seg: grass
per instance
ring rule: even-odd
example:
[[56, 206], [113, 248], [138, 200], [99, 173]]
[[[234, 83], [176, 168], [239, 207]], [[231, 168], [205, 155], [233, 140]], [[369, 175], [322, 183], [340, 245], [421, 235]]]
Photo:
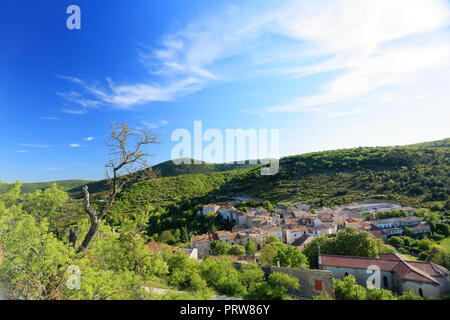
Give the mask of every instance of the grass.
[[402, 253], [400, 254], [404, 256], [410, 261], [421, 261], [421, 260], [414, 256], [407, 254]]
[[445, 239], [441, 241], [440, 241], [439, 245], [443, 247], [446, 251], [448, 253], [450, 253], [450, 237]]

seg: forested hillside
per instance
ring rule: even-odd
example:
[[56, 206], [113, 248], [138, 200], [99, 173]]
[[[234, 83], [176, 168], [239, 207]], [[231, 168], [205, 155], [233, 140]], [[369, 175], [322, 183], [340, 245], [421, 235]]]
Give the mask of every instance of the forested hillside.
[[[63, 180], [59, 181], [47, 182], [29, 183], [22, 184], [22, 192], [26, 193], [30, 193], [34, 192], [38, 190], [43, 190], [49, 188], [53, 184], [55, 184], [62, 189], [67, 191], [68, 190], [81, 187], [83, 185], [90, 183], [90, 181], [82, 180]], [[11, 184], [0, 184], [0, 193], [6, 193], [8, 189], [8, 185], [13, 185]]]
[[450, 138], [445, 138], [447, 139], [444, 139], [436, 141], [426, 142], [411, 145], [409, 146], [422, 147], [450, 147]]
[[[184, 163], [178, 165], [170, 160], [156, 165], [151, 168], [156, 178], [173, 177], [184, 175], [196, 175], [198, 176], [182, 179], [168, 179], [168, 184], [176, 188], [171, 190], [171, 187], [164, 188], [164, 191], [169, 191], [169, 195], [164, 195], [159, 188], [153, 188], [153, 191], [157, 193], [156, 198], [162, 199], [178, 195], [196, 195], [191, 192], [191, 190], [186, 190], [186, 188], [182, 185], [192, 183], [193, 180], [195, 186], [197, 184], [196, 179], [203, 180], [210, 178], [200, 176], [200, 174], [207, 175], [212, 173], [216, 173], [237, 170], [255, 168], [259, 165], [249, 164], [226, 164], [212, 164], [203, 162], [202, 164], [194, 164], [194, 159], [185, 159]], [[101, 193], [109, 188], [106, 180], [97, 181], [88, 183], [89, 190], [94, 193]], [[81, 197], [81, 185], [77, 185], [67, 191], [74, 197]], [[177, 188], [177, 181], [180, 185], [180, 188]], [[221, 177], [221, 173], [216, 176]], [[209, 190], [209, 186], [205, 187]]]
[[167, 202], [173, 202], [200, 196], [209, 196], [213, 200], [221, 197], [248, 196], [278, 202], [302, 202], [318, 205], [330, 205], [364, 199], [369, 197], [394, 199], [410, 205], [434, 205], [438, 202], [446, 206], [450, 193], [450, 148], [385, 147], [387, 148], [362, 148], [320, 152], [282, 158], [280, 162], [280, 172], [273, 176], [261, 176], [259, 168], [237, 170], [209, 174], [181, 175], [176, 177], [162, 178], [135, 184], [124, 193], [124, 197], [129, 205], [147, 203], [155, 204]]

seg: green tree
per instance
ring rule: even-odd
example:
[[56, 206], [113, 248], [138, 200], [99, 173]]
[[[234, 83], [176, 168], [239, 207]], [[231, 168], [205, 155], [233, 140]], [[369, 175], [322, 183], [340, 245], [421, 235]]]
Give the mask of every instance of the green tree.
[[288, 299], [287, 292], [290, 290], [298, 289], [300, 287], [299, 280], [296, 278], [286, 274], [278, 272], [274, 272], [269, 275], [267, 282], [267, 286], [265, 289], [265, 295], [270, 299], [279, 300]]
[[305, 246], [303, 253], [307, 256], [311, 268], [318, 268], [318, 249], [319, 245], [321, 254], [328, 254], [352, 256], [367, 257], [377, 257], [377, 253], [378, 251], [376, 242], [372, 239], [370, 237], [366, 231], [359, 231], [353, 228], [347, 228], [347, 229], [339, 231], [332, 237], [322, 236], [317, 237], [307, 244]]
[[396, 247], [400, 247], [404, 245], [402, 238], [397, 236], [394, 236], [390, 238], [389, 241], [390, 244]]
[[245, 286], [248, 295], [255, 297], [258, 295], [258, 288], [263, 284], [264, 280], [264, 272], [261, 268], [256, 265], [242, 265], [239, 274], [239, 281]]
[[224, 255], [228, 254], [229, 250], [231, 249], [231, 245], [228, 243], [217, 240], [216, 240], [211, 243], [211, 249], [214, 254], [219, 255]]
[[383, 289], [373, 288], [372, 289], [366, 288], [366, 299], [369, 300], [396, 300], [396, 298], [392, 292], [393, 291]]
[[323, 291], [320, 295], [313, 296], [313, 300], [334, 300], [327, 292]]
[[228, 255], [239, 256], [244, 256], [245, 254], [245, 250], [243, 246], [235, 245], [228, 250]]
[[42, 190], [38, 190], [33, 193], [24, 194], [23, 199], [22, 206], [25, 212], [33, 215], [37, 218], [49, 217], [53, 216], [56, 212], [69, 198], [66, 192], [59, 188], [56, 184], [52, 184], [51, 186], [43, 191]]
[[297, 268], [304, 267], [308, 267], [309, 263], [307, 258], [304, 254], [300, 252], [298, 248], [284, 244], [282, 244], [278, 249], [275, 259], [279, 261], [281, 266], [284, 267]]
[[256, 247], [253, 241], [248, 241], [245, 246], [245, 251], [248, 256], [251, 256], [255, 254], [256, 252]]
[[404, 292], [403, 293], [402, 295], [398, 297], [398, 300], [424, 300], [423, 298], [415, 294], [412, 288], [410, 288], [410, 289]]
[[333, 250], [332, 246], [333, 242], [332, 238], [322, 235], [315, 238], [307, 244], [306, 244], [304, 248], [303, 253], [308, 259], [310, 267], [316, 269], [318, 268], [318, 251], [320, 246], [321, 253], [325, 253], [332, 254]]
[[337, 279], [333, 279], [333, 285], [335, 293], [337, 299], [348, 300], [366, 300], [367, 294], [365, 288], [357, 284], [354, 275], [350, 275], [341, 280]]
[[436, 223], [436, 231], [446, 237], [449, 237], [450, 235], [450, 225], [442, 223], [438, 223], [437, 225]]

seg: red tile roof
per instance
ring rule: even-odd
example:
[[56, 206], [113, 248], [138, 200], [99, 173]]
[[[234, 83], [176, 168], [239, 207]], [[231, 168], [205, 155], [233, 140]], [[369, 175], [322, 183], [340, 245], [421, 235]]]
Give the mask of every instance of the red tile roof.
[[407, 261], [403, 256], [395, 254], [383, 254], [381, 259], [360, 257], [341, 256], [331, 255], [321, 255], [321, 265], [324, 266], [349, 268], [360, 269], [366, 269], [370, 266], [374, 265], [379, 267], [381, 271], [392, 272], [396, 273], [402, 280], [440, 284], [433, 276], [440, 277], [449, 275], [449, 271], [443, 267], [428, 263]]
[[171, 250], [176, 250], [176, 248], [175, 247], [162, 243], [152, 242], [147, 244], [147, 247], [150, 252], [157, 253], [161, 252], [161, 251], [164, 247], [169, 248], [173, 249]]
[[202, 235], [194, 236], [190, 239], [193, 241], [198, 242], [209, 242], [214, 240], [212, 234], [204, 234]]

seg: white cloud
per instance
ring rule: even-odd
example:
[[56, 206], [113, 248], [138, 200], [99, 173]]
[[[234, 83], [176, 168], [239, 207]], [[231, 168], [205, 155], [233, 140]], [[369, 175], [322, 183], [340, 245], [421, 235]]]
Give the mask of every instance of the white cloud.
[[38, 118], [38, 119], [43, 120], [55, 120], [53, 121], [62, 120], [58, 117], [52, 116], [41, 116], [39, 117]]
[[88, 137], [82, 140], [89, 142], [94, 140], [94, 137]]
[[[448, 72], [450, 57], [450, 36], [445, 29], [450, 23], [450, 10], [446, 0], [337, 0], [287, 0], [283, 2], [253, 2], [253, 7], [249, 5], [229, 6], [221, 12], [190, 23], [184, 28], [163, 37], [160, 48], [149, 49], [141, 54], [141, 62], [158, 81], [145, 83], [115, 83], [108, 78], [104, 85], [95, 85], [74, 77], [62, 76], [82, 89], [83, 94], [75, 91], [59, 94], [70, 102], [82, 106], [84, 110], [106, 104], [122, 109], [154, 101], [171, 101], [204, 88], [214, 81], [227, 81], [248, 76], [250, 74], [262, 76], [285, 75], [296, 78], [333, 71], [339, 73], [325, 81], [315, 94], [290, 98], [290, 102], [266, 108], [265, 112], [320, 112], [323, 108], [342, 108], [341, 103], [351, 104], [380, 90], [406, 88], [413, 82], [429, 83], [435, 81], [428, 76], [434, 69], [444, 69]], [[353, 111], [339, 110], [334, 113]]]
[[62, 109], [61, 112], [69, 114], [78, 115], [83, 115], [87, 113], [87, 110], [83, 109], [70, 109], [64, 108], [66, 109]]
[[356, 115], [365, 113], [365, 111], [360, 109], [355, 110], [349, 111], [335, 112], [331, 113], [326, 116], [332, 118], [345, 116], [352, 115]]
[[341, 70], [341, 74], [325, 84], [320, 92], [314, 95], [295, 98], [288, 105], [269, 107], [268, 112], [298, 112], [316, 106], [331, 105], [343, 102], [353, 102], [357, 98], [387, 87], [408, 86], [411, 81], [434, 81], [427, 76], [432, 69], [449, 68], [450, 52], [449, 35], [441, 29], [450, 24], [449, 20], [450, 12], [447, 4], [440, 0], [427, 0], [409, 1], [403, 0], [375, 1], [345, 0], [337, 3], [333, 1], [320, 1], [308, 7], [299, 6], [304, 15], [300, 16], [294, 9], [291, 13], [291, 17], [281, 22], [282, 30], [290, 36], [310, 42], [312, 51], [317, 57], [332, 55], [321, 62], [283, 71], [301, 76], [337, 70]]
[[150, 122], [146, 121], [141, 121], [142, 124], [148, 129], [157, 129], [167, 125], [168, 123], [168, 121], [166, 120], [157, 120], [155, 121]]
[[74, 144], [76, 143], [72, 144], [69, 144], [69, 147], [74, 148], [78, 148], [82, 146], [79, 144]]
[[24, 150], [18, 150], [15, 152], [20, 153], [27, 153], [30, 151]]
[[49, 145], [39, 144], [31, 144], [23, 143], [19, 143], [18, 145], [23, 147], [34, 148], [38, 148], [47, 149], [51, 147]]

